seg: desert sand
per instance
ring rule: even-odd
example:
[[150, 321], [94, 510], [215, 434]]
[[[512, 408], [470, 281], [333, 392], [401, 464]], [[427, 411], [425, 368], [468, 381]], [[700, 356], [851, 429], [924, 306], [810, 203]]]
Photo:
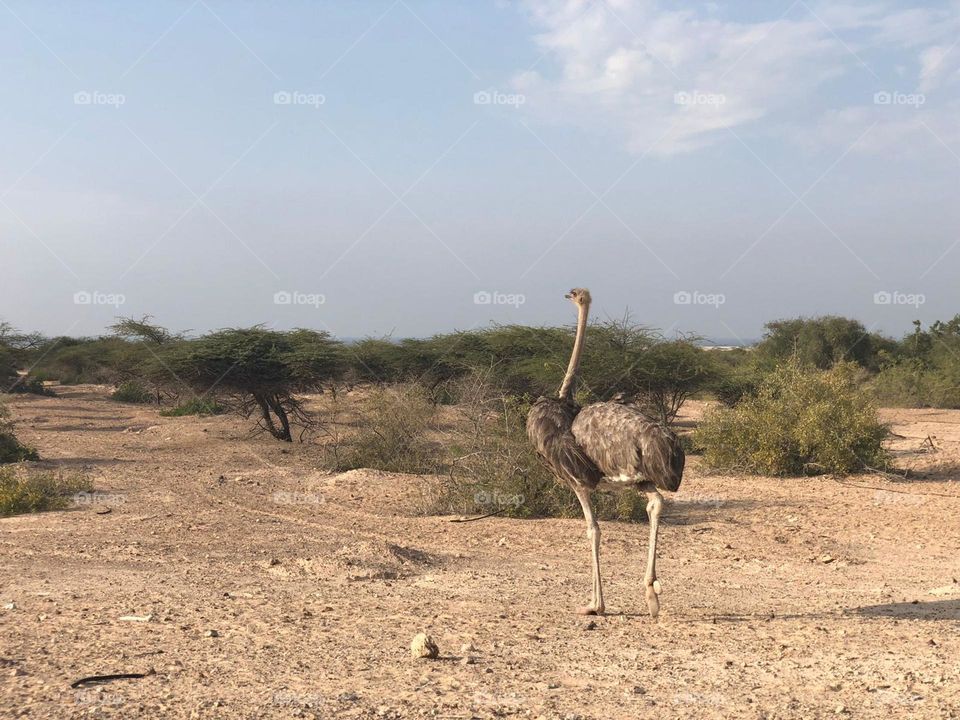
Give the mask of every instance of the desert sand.
[[[960, 718], [960, 410], [886, 410], [899, 466], [913, 470], [908, 480], [879, 475], [785, 479], [710, 475], [691, 458], [681, 491], [666, 503], [660, 542], [661, 616], [654, 622], [646, 613], [642, 586], [646, 525], [602, 523], [602, 560], [608, 615], [594, 619], [574, 615], [589, 593], [589, 556], [582, 520], [512, 520], [497, 517], [464, 524], [416, 513], [417, 477], [369, 471], [318, 472], [318, 447], [250, 437], [248, 423], [233, 417], [163, 418], [154, 409], [112, 403], [106, 387], [57, 387], [57, 398], [23, 397], [8, 399], [21, 440], [40, 449], [44, 467], [89, 473], [98, 492], [68, 510], [0, 519], [0, 717], [49, 718], [668, 718]], [[144, 672], [144, 677], [73, 690], [70, 683], [86, 675]], [[418, 632], [427, 632], [440, 648], [437, 659], [412, 659], [409, 644]], [[923, 451], [926, 437], [934, 436], [935, 451]]]

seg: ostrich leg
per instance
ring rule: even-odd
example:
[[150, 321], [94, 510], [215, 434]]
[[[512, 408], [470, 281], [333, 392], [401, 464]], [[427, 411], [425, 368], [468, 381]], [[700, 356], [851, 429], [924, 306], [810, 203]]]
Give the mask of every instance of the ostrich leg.
[[600, 547], [600, 529], [592, 509], [589, 490], [581, 487], [574, 490], [581, 504], [587, 527], [587, 537], [591, 544], [592, 560], [592, 598], [589, 606], [578, 609], [578, 614], [589, 615], [598, 615], [603, 614], [605, 608], [603, 599], [599, 557]]
[[659, 519], [662, 508], [663, 498], [657, 490], [653, 489], [646, 492], [648, 498], [647, 511], [649, 522], [649, 540], [647, 565], [644, 579], [646, 600], [651, 617], [656, 618], [659, 612], [659, 595], [661, 591], [661, 587], [656, 575], [656, 549], [658, 533]]

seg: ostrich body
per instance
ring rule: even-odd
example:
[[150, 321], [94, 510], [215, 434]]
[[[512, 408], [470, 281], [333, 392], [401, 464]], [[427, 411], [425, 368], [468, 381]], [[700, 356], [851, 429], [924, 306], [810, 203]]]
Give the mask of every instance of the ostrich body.
[[580, 500], [587, 526], [587, 536], [591, 544], [593, 585], [591, 604], [579, 610], [583, 614], [603, 614], [604, 608], [599, 558], [600, 530], [592, 509], [591, 494], [597, 488], [634, 489], [648, 496], [649, 539], [648, 556], [644, 579], [646, 600], [651, 617], [656, 617], [659, 611], [660, 584], [656, 575], [656, 549], [659, 521], [663, 500], [660, 490], [677, 491], [681, 481], [686, 457], [674, 432], [646, 416], [633, 404], [618, 402], [598, 402], [582, 408], [574, 401], [573, 392], [583, 346], [591, 298], [588, 290], [577, 288], [566, 295], [578, 308], [576, 339], [567, 370], [557, 398], [540, 397], [533, 405], [527, 419], [527, 433], [538, 454], [559, 480], [569, 486]]

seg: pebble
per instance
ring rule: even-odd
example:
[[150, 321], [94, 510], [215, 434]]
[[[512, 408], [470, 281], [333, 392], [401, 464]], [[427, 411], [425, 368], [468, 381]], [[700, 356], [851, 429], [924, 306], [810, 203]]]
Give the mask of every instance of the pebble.
[[413, 637], [410, 646], [411, 656], [414, 658], [421, 658], [434, 659], [438, 657], [439, 653], [439, 649], [437, 645], [430, 636], [422, 632]]
[[218, 631], [214, 629], [210, 629], [205, 632], [205, 636], [207, 637], [216, 638], [220, 636], [220, 635]]

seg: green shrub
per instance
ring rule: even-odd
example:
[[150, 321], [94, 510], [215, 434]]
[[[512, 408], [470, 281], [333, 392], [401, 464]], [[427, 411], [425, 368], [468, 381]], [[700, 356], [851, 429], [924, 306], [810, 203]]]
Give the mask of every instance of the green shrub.
[[888, 466], [888, 457], [881, 444], [889, 432], [878, 419], [869, 394], [860, 387], [858, 369], [853, 363], [839, 363], [829, 370], [822, 371], [805, 368], [795, 356], [763, 378], [757, 393], [746, 397], [733, 408], [716, 407], [708, 411], [695, 434], [694, 443], [703, 448], [705, 462], [713, 468], [779, 476], [827, 473], [848, 473], [872, 467], [877, 468]]
[[339, 471], [363, 468], [419, 474], [436, 472], [441, 464], [441, 449], [427, 436], [437, 430], [437, 411], [423, 386], [407, 385], [374, 390], [361, 406], [357, 433], [337, 449], [337, 457], [334, 464]]
[[12, 424], [7, 420], [8, 412], [5, 406], [0, 403], [0, 464], [20, 462], [28, 460], [39, 460], [39, 455], [35, 449], [22, 445], [14, 435]]
[[826, 369], [839, 362], [853, 362], [864, 368], [876, 371], [879, 367], [881, 353], [891, 351], [897, 346], [894, 341], [874, 333], [869, 333], [860, 321], [837, 316], [825, 316], [814, 318], [801, 318], [773, 321], [765, 324], [766, 332], [755, 351], [769, 368], [790, 358], [798, 358], [804, 365]]
[[170, 417], [177, 417], [193, 415], [203, 416], [208, 415], [218, 415], [227, 412], [226, 408], [219, 404], [216, 399], [208, 397], [196, 397], [174, 407], [159, 411], [161, 416]]
[[81, 476], [67, 477], [49, 472], [30, 472], [22, 468], [6, 467], [0, 469], [0, 516], [8, 516], [17, 514], [64, 508], [69, 504], [71, 495], [80, 492], [88, 492], [92, 490], [91, 482]]
[[120, 402], [136, 404], [148, 404], [154, 401], [154, 396], [149, 390], [139, 383], [135, 381], [127, 381], [120, 384], [117, 388], [111, 395], [111, 399]]

